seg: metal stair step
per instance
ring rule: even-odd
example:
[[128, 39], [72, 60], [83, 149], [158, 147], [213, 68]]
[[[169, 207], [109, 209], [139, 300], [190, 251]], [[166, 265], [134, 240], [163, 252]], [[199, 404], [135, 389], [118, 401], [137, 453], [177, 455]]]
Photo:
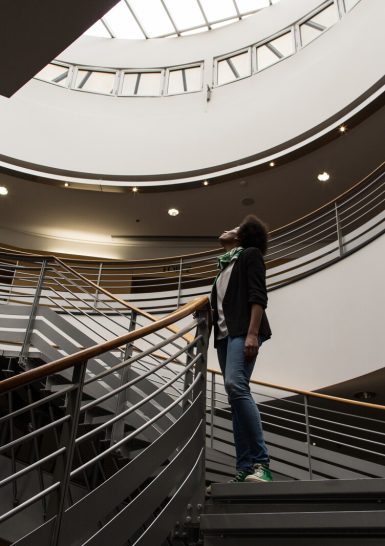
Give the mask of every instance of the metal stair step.
[[360, 498], [361, 499], [380, 499], [385, 501], [385, 478], [374, 478], [372, 479], [340, 480], [331, 480], [313, 481], [309, 480], [297, 481], [283, 481], [235, 484], [233, 483], [222, 483], [212, 484], [212, 496], [213, 502], [230, 501], [250, 502], [254, 501], [285, 502], [303, 501], [310, 502], [319, 501], [321, 497], [324, 501], [328, 500]]
[[311, 535], [326, 536], [331, 534], [344, 536], [353, 536], [358, 532], [365, 537], [363, 533], [385, 537], [385, 510], [360, 511], [318, 511], [302, 513], [298, 512], [253, 513], [225, 514], [205, 514], [201, 516], [201, 529], [204, 534], [213, 534], [228, 535], [247, 534], [255, 536], [263, 535], [270, 536], [287, 534], [288, 536], [300, 533]]

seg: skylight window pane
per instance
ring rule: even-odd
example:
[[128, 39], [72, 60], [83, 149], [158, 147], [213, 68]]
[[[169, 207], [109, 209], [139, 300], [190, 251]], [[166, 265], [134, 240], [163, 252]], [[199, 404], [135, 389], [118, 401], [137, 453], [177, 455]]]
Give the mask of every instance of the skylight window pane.
[[142, 73], [140, 79], [137, 94], [143, 96], [159, 96], [161, 93], [161, 72], [155, 72], [151, 73]]
[[276, 63], [279, 59], [266, 45], [257, 48], [257, 70], [261, 70]]
[[135, 73], [125, 73], [124, 76], [122, 90], [121, 94], [126, 96], [130, 96], [135, 94], [135, 91], [139, 74]]
[[292, 33], [289, 32], [257, 48], [257, 69], [261, 70], [277, 62], [283, 58], [294, 53], [294, 45]]
[[205, 25], [205, 21], [198, 4], [196, 0], [184, 0], [183, 2], [180, 0], [165, 0], [165, 3], [175, 23], [179, 30], [187, 29], [202, 25]]
[[141, 73], [125, 73], [124, 76], [123, 85], [121, 94], [127, 96], [159, 96], [161, 93], [162, 72], [143, 72]]
[[239, 75], [238, 77], [243, 77], [251, 75], [250, 54], [249, 50], [243, 53], [232, 57], [229, 60]]
[[236, 0], [236, 2], [241, 13], [246, 13], [251, 11], [255, 11], [269, 6], [269, 0]]
[[222, 85], [237, 80], [236, 76], [227, 62], [227, 60], [222, 60], [224, 61], [219, 61], [217, 67], [218, 71], [217, 80], [218, 85]]
[[301, 42], [303, 46], [309, 43], [319, 36], [322, 32], [323, 31], [314, 28], [305, 24], [304, 24], [300, 26], [301, 38]]
[[225, 18], [236, 17], [237, 15], [236, 10], [234, 4], [232, 0], [200, 0], [202, 6], [206, 14], [207, 18], [210, 22], [218, 21]]
[[96, 71], [78, 70], [76, 78], [75, 87], [77, 89], [92, 92], [107, 94], [112, 94], [113, 90], [115, 77], [115, 73], [111, 73]]
[[69, 68], [52, 64], [50, 64], [45, 67], [35, 76], [36, 78], [62, 86], [66, 86], [68, 81]]
[[350, 11], [360, 0], [345, 0], [345, 7], [346, 11]]
[[169, 17], [168, 16], [166, 11], [159, 0], [128, 0], [136, 15], [140, 20], [143, 27], [149, 37], [156, 37], [168, 34], [173, 34], [175, 30]]
[[181, 93], [185, 92], [183, 78], [183, 71], [181, 70], [173, 70], [175, 71], [170, 71], [167, 92], [169, 94], [174, 94]]
[[311, 18], [311, 21], [317, 24], [317, 23], [328, 28], [335, 24], [339, 19], [337, 5], [333, 3], [333, 4], [319, 13], [315, 16]]
[[250, 50], [235, 56], [222, 60], [218, 61], [218, 78], [217, 76], [218, 85], [222, 85], [241, 78], [249, 76], [251, 74], [250, 55]]
[[144, 39], [144, 36], [141, 30], [127, 6], [122, 0], [112, 8], [104, 17], [104, 19], [110, 27], [116, 38]]
[[334, 3], [321, 12], [312, 17], [300, 26], [301, 37], [302, 45], [305, 45], [309, 43], [321, 34], [325, 30], [330, 27], [337, 22], [339, 18], [338, 13], [337, 7]]
[[271, 46], [278, 50], [284, 57], [290, 55], [294, 53], [294, 41], [292, 33], [288, 32], [270, 42]]
[[108, 31], [101, 21], [102, 20], [99, 20], [86, 31], [85, 34], [86, 35], [98, 37], [104, 37], [109, 38], [111, 37]]
[[167, 93], [172, 94], [197, 91], [201, 89], [201, 67], [193, 67], [184, 69], [176, 70], [170, 70], [169, 77]]
[[199, 65], [199, 67], [194, 67], [186, 69], [185, 70], [186, 79], [187, 83], [187, 87], [188, 91], [199, 91], [202, 87], [202, 69]]

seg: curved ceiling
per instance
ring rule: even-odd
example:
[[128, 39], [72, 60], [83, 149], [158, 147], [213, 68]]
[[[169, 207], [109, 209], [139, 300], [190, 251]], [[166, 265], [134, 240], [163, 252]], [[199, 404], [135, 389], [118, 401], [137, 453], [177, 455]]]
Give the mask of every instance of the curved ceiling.
[[[0, 173], [0, 185], [6, 185], [9, 191], [8, 195], [0, 198], [0, 239], [2, 243], [29, 249], [122, 259], [168, 256], [216, 248], [216, 236], [224, 228], [235, 225], [247, 214], [254, 213], [266, 221], [272, 230], [304, 215], [331, 200], [376, 169], [384, 161], [383, 129], [385, 122], [385, 107], [383, 96], [377, 110], [370, 113], [353, 126], [347, 125], [345, 133], [336, 132], [335, 138], [286, 163], [277, 162], [274, 166], [258, 172], [241, 173], [228, 178], [221, 183], [189, 189], [156, 193], [122, 192], [87, 191], [53, 186]], [[316, 176], [324, 171], [331, 175], [327, 182], [319, 182]], [[181, 213], [173, 218], [167, 214], [168, 208], [177, 208]]]

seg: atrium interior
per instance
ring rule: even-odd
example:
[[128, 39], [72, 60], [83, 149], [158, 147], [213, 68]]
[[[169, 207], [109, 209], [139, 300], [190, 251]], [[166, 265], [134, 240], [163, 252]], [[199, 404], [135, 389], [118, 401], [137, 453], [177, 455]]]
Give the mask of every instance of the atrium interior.
[[[6, 22], [0, 41], [0, 314], [0, 420], [3, 424], [0, 449], [0, 546], [150, 545], [191, 546], [249, 545], [266, 539], [266, 545], [353, 544], [382, 544], [385, 539], [383, 511], [385, 471], [385, 347], [383, 329], [385, 318], [385, 173], [384, 162], [385, 123], [384, 0], [94, 0], [90, 2], [42, 0], [37, 4], [14, 0], [0, 5], [0, 18]], [[275, 484], [214, 485], [210, 499], [204, 496], [208, 483], [227, 482], [235, 467], [231, 415], [213, 341], [210, 291], [217, 274], [218, 235], [238, 225], [251, 213], [268, 225], [269, 243], [265, 259], [272, 339], [262, 347], [252, 377], [252, 395], [260, 408]]]

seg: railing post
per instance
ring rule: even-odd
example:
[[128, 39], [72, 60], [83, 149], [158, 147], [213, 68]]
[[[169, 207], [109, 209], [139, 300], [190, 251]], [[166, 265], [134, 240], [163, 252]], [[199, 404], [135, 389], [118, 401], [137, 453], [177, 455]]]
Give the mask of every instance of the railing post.
[[28, 365], [28, 353], [32, 335], [38, 307], [39, 302], [43, 286], [45, 273], [46, 271], [47, 259], [43, 259], [36, 288], [26, 329], [23, 343], [18, 361], [19, 365], [24, 369], [27, 369]]
[[18, 269], [19, 260], [17, 260], [13, 271], [12, 281], [10, 285], [8, 293], [8, 297], [6, 301], [4, 301], [5, 304], [9, 304], [11, 300], [12, 293], [12, 289], [13, 290], [16, 277], [17, 267]]
[[210, 447], [213, 448], [214, 442], [214, 415], [215, 407], [216, 385], [216, 376], [214, 372], [211, 372], [211, 399], [210, 404], [211, 408], [210, 425]]
[[66, 447], [63, 459], [57, 463], [59, 463], [53, 476], [53, 482], [60, 481], [60, 487], [57, 496], [57, 505], [56, 516], [51, 539], [50, 546], [58, 546], [60, 543], [60, 532], [62, 523], [62, 519], [66, 503], [66, 499], [69, 489], [72, 466], [75, 447], [75, 442], [77, 433], [85, 374], [87, 365], [86, 361], [74, 366], [72, 380], [72, 384], [77, 386], [75, 389], [67, 394], [67, 409], [66, 414], [70, 416], [70, 420], [64, 423], [60, 444]]
[[[99, 267], [98, 276], [96, 284], [99, 286], [101, 281], [102, 272], [103, 266], [103, 262], [101, 262]], [[97, 306], [99, 293], [98, 287], [95, 292], [94, 303], [94, 307], [96, 310]]]
[[183, 259], [182, 257], [180, 258], [179, 271], [178, 287], [177, 300], [177, 307], [178, 309], [180, 305], [181, 295], [182, 276], [183, 264]]
[[344, 249], [343, 240], [340, 222], [338, 208], [337, 202], [335, 202], [335, 211], [336, 227], [337, 235], [339, 250], [340, 257], [342, 257], [344, 253]]
[[[192, 384], [194, 377], [194, 373], [191, 368], [184, 374], [184, 391], [186, 391], [188, 387]], [[186, 357], [186, 367], [193, 359], [197, 350], [196, 346], [192, 346], [187, 350]], [[189, 405], [189, 401], [187, 398], [183, 398], [182, 405], [182, 414], [187, 409]], [[194, 399], [194, 393], [191, 393], [191, 398]]]
[[209, 325], [208, 308], [196, 312], [196, 316], [198, 323], [196, 334], [197, 341], [196, 344], [196, 355], [201, 355], [199, 360], [195, 363], [195, 376], [201, 373], [201, 381], [196, 384], [196, 388], [193, 389], [193, 400], [200, 396], [200, 402], [197, 408], [201, 418], [200, 435], [200, 440], [202, 451], [199, 470], [197, 476], [197, 485], [193, 497], [190, 501], [189, 521], [197, 523], [199, 522], [201, 510], [204, 504], [205, 494], [205, 466], [206, 434], [206, 389], [207, 367], [207, 353], [209, 334]]
[[[111, 445], [117, 443], [124, 435], [124, 420], [122, 419], [113, 424], [110, 439]], [[117, 397], [116, 410], [115, 414], [118, 415], [124, 411], [127, 400], [127, 390], [123, 390], [118, 393]], [[130, 370], [129, 366], [125, 366], [122, 371], [120, 385], [123, 385], [127, 383], [129, 379]], [[132, 310], [131, 315], [130, 322], [128, 331], [131, 332], [135, 330], [137, 322], [137, 312]], [[133, 354], [133, 343], [129, 342], [126, 346], [124, 356], [124, 361], [125, 361], [131, 358]]]
[[304, 394], [304, 401], [305, 417], [306, 435], [307, 441], [308, 461], [309, 479], [311, 480], [313, 479], [312, 470], [311, 447], [310, 426], [309, 420], [308, 403], [308, 396]]

